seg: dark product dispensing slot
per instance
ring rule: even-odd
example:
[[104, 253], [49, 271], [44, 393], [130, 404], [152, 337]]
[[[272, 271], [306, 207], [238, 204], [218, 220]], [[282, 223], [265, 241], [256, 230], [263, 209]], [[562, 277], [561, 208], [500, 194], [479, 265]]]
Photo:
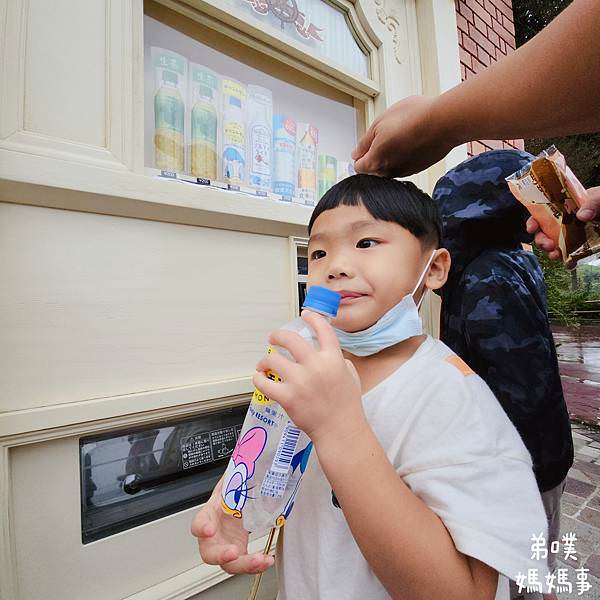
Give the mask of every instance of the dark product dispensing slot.
[[178, 421], [157, 424], [141, 429], [114, 432], [101, 436], [87, 437], [80, 440], [82, 542], [88, 543], [143, 524], [199, 504], [207, 500], [224, 471], [235, 446], [246, 412], [245, 405]]

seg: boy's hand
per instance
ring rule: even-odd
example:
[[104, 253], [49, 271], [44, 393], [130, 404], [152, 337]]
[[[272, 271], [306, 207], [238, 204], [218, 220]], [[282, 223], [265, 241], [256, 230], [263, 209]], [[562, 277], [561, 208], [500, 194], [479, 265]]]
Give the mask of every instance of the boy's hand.
[[[256, 387], [283, 407], [296, 425], [306, 433], [317, 446], [321, 437], [332, 435], [346, 438], [362, 427], [366, 421], [362, 407], [360, 381], [352, 363], [343, 357], [335, 332], [323, 316], [307, 310], [301, 316], [316, 333], [320, 348], [316, 350], [296, 333], [280, 329], [270, 335], [270, 342], [289, 351], [296, 363], [276, 352], [271, 354], [259, 361], [253, 380]], [[264, 374], [270, 370], [282, 378], [282, 382], [274, 382]]]
[[191, 532], [198, 540], [199, 549], [202, 560], [207, 564], [220, 565], [225, 572], [232, 574], [264, 572], [274, 564], [274, 558], [260, 553], [248, 554], [248, 533], [243, 527], [242, 520], [226, 514], [220, 507], [222, 478], [215, 488], [209, 500], [196, 515], [191, 526]]

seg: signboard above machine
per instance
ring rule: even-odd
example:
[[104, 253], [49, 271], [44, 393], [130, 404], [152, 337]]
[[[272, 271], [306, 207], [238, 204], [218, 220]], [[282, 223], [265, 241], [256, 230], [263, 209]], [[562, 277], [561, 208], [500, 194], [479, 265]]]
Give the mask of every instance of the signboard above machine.
[[232, 0], [242, 10], [280, 30], [287, 36], [308, 46], [320, 57], [330, 60], [347, 69], [362, 76], [369, 77], [369, 62], [367, 53], [358, 42], [358, 35], [354, 32], [351, 24], [345, 12], [325, 0]]

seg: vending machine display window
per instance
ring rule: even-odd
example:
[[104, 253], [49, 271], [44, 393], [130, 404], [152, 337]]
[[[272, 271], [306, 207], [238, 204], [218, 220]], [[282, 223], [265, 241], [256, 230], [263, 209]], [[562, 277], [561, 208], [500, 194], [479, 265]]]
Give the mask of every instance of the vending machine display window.
[[[195, 183], [311, 206], [336, 182], [354, 173], [350, 155], [357, 142], [357, 127], [362, 114], [352, 96], [261, 56], [257, 50], [239, 49], [239, 43], [198, 24], [178, 28], [180, 21], [171, 21], [163, 9], [150, 9], [144, 17], [145, 79], [145, 164], [158, 175]], [[294, 37], [311, 34], [304, 41], [325, 59], [333, 52], [339, 61], [351, 61], [345, 68], [366, 76], [368, 72], [368, 57], [357, 41], [344, 14], [323, 0], [310, 0], [311, 10], [299, 10], [299, 2], [291, 15], [273, 15], [269, 3], [228, 0], [240, 15], [258, 15], [265, 8], [264, 18], [280, 22], [284, 34]]]
[[175, 422], [159, 424], [140, 429], [82, 438], [80, 442], [81, 503], [82, 540], [85, 544], [205, 502], [221, 476], [234, 449], [246, 412], [246, 405]]

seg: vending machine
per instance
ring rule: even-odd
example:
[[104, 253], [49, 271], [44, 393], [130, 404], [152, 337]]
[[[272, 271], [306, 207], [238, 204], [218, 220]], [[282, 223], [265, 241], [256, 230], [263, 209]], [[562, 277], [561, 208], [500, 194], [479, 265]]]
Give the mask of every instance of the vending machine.
[[[51, 3], [40, 0], [0, 0], [0, 326], [0, 600], [123, 600], [246, 599], [252, 580], [202, 563], [189, 524], [221, 476], [233, 450], [252, 391], [252, 372], [265, 351], [267, 333], [297, 315], [306, 289], [306, 226], [319, 195], [352, 172], [351, 151], [372, 120], [393, 102], [415, 93], [439, 93], [460, 81], [454, 2], [391, 0], [67, 0]], [[460, 148], [445, 161], [412, 179], [429, 192], [440, 173], [466, 156]], [[274, 568], [263, 577], [259, 598], [274, 599], [278, 591]], [[429, 331], [436, 332], [436, 308], [431, 300], [422, 308]], [[265, 540], [252, 536], [251, 549], [262, 549]]]

